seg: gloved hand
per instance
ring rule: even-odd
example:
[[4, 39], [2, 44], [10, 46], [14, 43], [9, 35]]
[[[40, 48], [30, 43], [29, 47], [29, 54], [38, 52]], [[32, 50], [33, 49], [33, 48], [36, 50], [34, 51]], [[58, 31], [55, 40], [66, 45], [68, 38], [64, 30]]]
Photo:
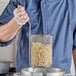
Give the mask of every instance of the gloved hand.
[[19, 5], [14, 11], [14, 14], [15, 20], [18, 24], [22, 26], [22, 25], [26, 24], [29, 20], [29, 17], [24, 8], [25, 7], [23, 7]]

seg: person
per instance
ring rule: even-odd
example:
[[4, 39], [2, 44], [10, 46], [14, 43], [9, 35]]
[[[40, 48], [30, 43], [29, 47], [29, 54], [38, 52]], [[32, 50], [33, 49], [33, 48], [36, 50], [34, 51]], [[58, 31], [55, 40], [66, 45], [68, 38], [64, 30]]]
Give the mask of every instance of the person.
[[[0, 17], [0, 45], [1, 47], [9, 45], [12, 42], [16, 35], [19, 30], [18, 42], [17, 45], [18, 46], [17, 51], [17, 58], [16, 71], [19, 72], [23, 68], [29, 67], [29, 35], [28, 36], [29, 30], [29, 26], [28, 21], [30, 21], [32, 26], [31, 25], [32, 34], [48, 34], [53, 36], [53, 67], [60, 68], [64, 69], [66, 73], [70, 73], [71, 60], [72, 54], [72, 50], [74, 50], [76, 46], [75, 43], [75, 34], [73, 37], [74, 30], [75, 32], [76, 18], [75, 16], [76, 12], [76, 0], [10, 0], [9, 4], [8, 4], [3, 13]], [[18, 6], [16, 9], [16, 7], [13, 3], [13, 2]]]
[[74, 61], [75, 71], [76, 69], [76, 48], [73, 52], [73, 57]]

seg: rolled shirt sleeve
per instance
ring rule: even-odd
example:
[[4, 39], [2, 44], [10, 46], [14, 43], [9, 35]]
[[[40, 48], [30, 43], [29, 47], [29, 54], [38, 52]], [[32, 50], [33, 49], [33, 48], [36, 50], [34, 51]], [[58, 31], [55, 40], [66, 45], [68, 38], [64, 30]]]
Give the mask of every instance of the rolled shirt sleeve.
[[[74, 11], [73, 17], [72, 20], [72, 24], [73, 36], [73, 50], [75, 50], [76, 48], [76, 5], [75, 4]], [[75, 0], [75, 3], [76, 2]]]
[[13, 40], [13, 39], [7, 42], [3, 43], [0, 42], [0, 47], [3, 47], [9, 45]]
[[69, 4], [69, 9], [70, 13], [69, 11], [70, 19], [70, 23], [72, 27], [73, 39], [73, 50], [76, 49], [76, 0], [68, 0]]
[[[10, 1], [7, 6], [4, 10], [2, 14], [0, 16], [0, 26], [1, 26], [9, 22], [13, 17], [13, 11], [15, 8], [15, 7], [12, 2], [16, 2], [17, 4], [17, 1], [15, 0], [10, 0]], [[0, 42], [0, 45], [1, 47], [9, 45], [13, 40], [13, 39], [7, 42], [3, 43]]]
[[76, 48], [76, 26], [73, 33], [73, 50], [75, 50]]

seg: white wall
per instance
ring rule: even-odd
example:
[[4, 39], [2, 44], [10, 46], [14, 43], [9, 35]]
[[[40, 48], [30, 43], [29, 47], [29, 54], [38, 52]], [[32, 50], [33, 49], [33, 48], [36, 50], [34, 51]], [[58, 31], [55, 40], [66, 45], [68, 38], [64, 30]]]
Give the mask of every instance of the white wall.
[[0, 15], [1, 15], [4, 9], [7, 5], [9, 1], [10, 0], [0, 0]]
[[[13, 43], [6, 47], [0, 47], [0, 60], [3, 60], [1, 59], [6, 60], [13, 61], [14, 63], [14, 65], [11, 66], [15, 66], [15, 60], [16, 58], [15, 59], [16, 55], [15, 42], [15, 40]], [[10, 0], [0, 0], [0, 16], [7, 5], [9, 1]]]
[[5, 47], [0, 47], [0, 60], [2, 60], [13, 61], [14, 63], [12, 66], [15, 66], [15, 61], [16, 53], [15, 54], [16, 51], [14, 45], [14, 43], [10, 44], [9, 46]]

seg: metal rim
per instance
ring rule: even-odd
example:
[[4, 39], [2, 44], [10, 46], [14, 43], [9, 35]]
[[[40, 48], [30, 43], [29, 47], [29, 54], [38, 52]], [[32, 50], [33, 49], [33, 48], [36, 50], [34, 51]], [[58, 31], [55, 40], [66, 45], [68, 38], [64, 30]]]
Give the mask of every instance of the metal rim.
[[47, 69], [41, 68], [24, 68], [20, 71], [22, 72], [26, 72], [37, 73], [41, 73], [45, 72], [50, 73], [64, 73], [66, 72], [62, 69], [58, 68], [45, 68]]
[[0, 63], [13, 63], [13, 61], [12, 61], [0, 60]]

